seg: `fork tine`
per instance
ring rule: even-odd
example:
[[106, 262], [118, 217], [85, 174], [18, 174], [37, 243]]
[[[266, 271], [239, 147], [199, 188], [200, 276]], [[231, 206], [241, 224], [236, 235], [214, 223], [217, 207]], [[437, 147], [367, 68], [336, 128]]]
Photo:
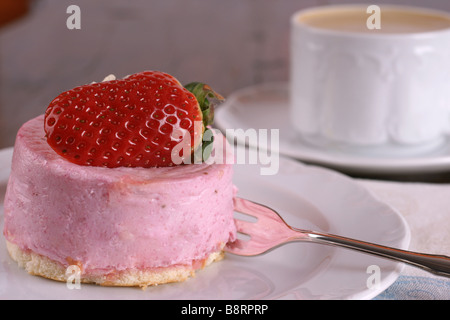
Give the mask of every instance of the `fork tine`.
[[282, 223], [286, 227], [291, 228], [287, 224], [278, 213], [273, 209], [264, 205], [248, 200], [236, 197], [234, 200], [235, 211], [240, 212], [251, 217], [256, 218], [259, 222], [263, 221], [265, 223], [269, 223], [268, 219], [274, 223]]
[[246, 233], [244, 230], [256, 231], [256, 226], [259, 230], [263, 229], [269, 234], [273, 233], [275, 230], [280, 231], [285, 231], [286, 229], [293, 230], [282, 218], [276, 211], [271, 208], [252, 201], [240, 198], [235, 198], [234, 201], [235, 211], [242, 213], [246, 215], [257, 219], [256, 223], [244, 223], [244, 221], [240, 220], [239, 225], [242, 229], [242, 233]]
[[251, 236], [249, 233], [249, 230], [252, 230], [256, 222], [251, 222], [238, 219], [234, 219], [235, 224], [238, 232], [246, 235]]
[[244, 241], [238, 239], [232, 243], [228, 243], [225, 249], [228, 252], [240, 255], [257, 255], [267, 251], [282, 243], [292, 240], [298, 234], [288, 225], [287, 225], [278, 213], [269, 207], [241, 198], [234, 198], [235, 211], [258, 219], [256, 222], [252, 222], [236, 219], [235, 222], [238, 233], [242, 233], [250, 236], [250, 240]]
[[246, 250], [246, 241], [240, 239], [236, 239], [235, 241], [228, 243], [227, 244], [224, 249], [225, 249], [226, 252], [228, 252], [240, 255], [244, 255]]

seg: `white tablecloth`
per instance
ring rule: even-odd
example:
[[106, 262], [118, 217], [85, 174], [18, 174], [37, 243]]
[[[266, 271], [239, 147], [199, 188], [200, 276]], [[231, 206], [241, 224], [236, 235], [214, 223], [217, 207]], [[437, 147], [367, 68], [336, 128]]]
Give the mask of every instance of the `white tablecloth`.
[[[406, 220], [411, 230], [411, 237], [410, 250], [418, 252], [450, 255], [450, 184], [413, 183], [366, 180], [358, 179], [357, 181], [367, 188], [377, 197], [397, 210]], [[378, 299], [401, 300], [419, 299], [424, 300], [436, 299], [441, 300], [450, 300], [450, 278], [435, 276], [418, 268], [407, 265], [397, 281], [384, 292], [375, 298]]]

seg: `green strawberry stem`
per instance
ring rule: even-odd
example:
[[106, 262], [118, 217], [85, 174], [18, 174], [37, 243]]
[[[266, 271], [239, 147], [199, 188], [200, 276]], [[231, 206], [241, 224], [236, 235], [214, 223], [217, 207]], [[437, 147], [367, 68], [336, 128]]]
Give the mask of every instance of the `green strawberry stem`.
[[193, 82], [186, 85], [185, 84], [185, 88], [195, 95], [200, 107], [202, 113], [204, 130], [203, 137], [208, 137], [208, 140], [202, 139], [201, 147], [203, 147], [193, 151], [192, 158], [193, 163], [196, 163], [204, 161], [209, 158], [210, 154], [211, 154], [214, 138], [212, 131], [207, 127], [213, 124], [214, 118], [214, 110], [215, 106], [216, 106], [224, 101], [224, 98], [219, 94], [212, 90], [210, 86], [199, 82]]
[[224, 98], [219, 94], [212, 90], [210, 86], [199, 82], [193, 82], [186, 85], [185, 88], [191, 92], [196, 98], [198, 102], [202, 112], [203, 116], [203, 123], [205, 128], [213, 123], [214, 117], [214, 107], [224, 101]]

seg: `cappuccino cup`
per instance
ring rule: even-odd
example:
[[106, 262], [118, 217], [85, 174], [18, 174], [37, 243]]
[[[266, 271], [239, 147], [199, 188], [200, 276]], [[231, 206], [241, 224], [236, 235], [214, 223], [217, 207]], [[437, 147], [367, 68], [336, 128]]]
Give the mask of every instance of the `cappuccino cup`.
[[444, 12], [405, 6], [340, 5], [311, 8], [297, 12], [291, 18], [291, 64], [290, 99], [292, 124], [302, 139], [312, 144], [329, 148], [338, 147], [357, 151], [377, 148], [381, 150], [427, 150], [445, 142], [450, 126], [450, 15]]

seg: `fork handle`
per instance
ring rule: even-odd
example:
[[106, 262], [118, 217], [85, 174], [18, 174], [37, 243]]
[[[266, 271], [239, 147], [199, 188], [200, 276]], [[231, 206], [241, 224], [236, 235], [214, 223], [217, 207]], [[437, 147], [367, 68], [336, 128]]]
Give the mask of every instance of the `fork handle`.
[[[442, 255], [437, 255], [421, 253], [398, 249], [362, 241], [349, 238], [326, 233], [315, 232], [292, 228], [293, 229], [307, 236], [309, 241], [319, 243], [343, 247], [395, 260], [415, 266], [437, 275], [442, 276], [450, 277], [450, 257]], [[300, 240], [305, 241], [304, 235]]]

